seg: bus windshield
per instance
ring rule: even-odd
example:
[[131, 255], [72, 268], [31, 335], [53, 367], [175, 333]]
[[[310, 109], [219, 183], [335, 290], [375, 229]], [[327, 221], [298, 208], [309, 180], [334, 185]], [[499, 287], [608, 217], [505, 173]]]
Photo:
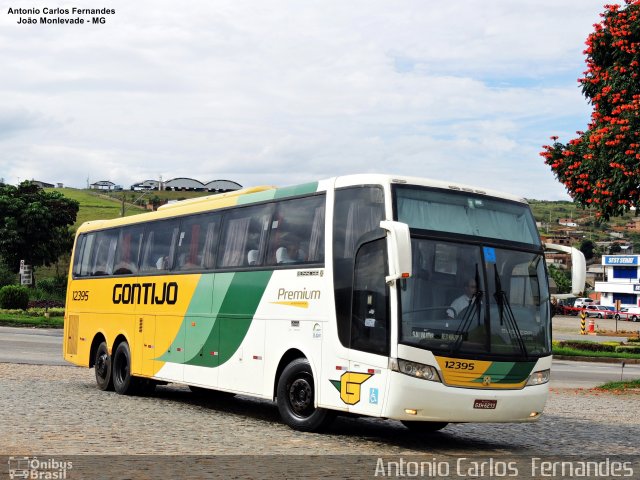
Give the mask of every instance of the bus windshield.
[[395, 191], [397, 219], [410, 225], [412, 238], [413, 274], [400, 288], [401, 317], [399, 331], [400, 343], [430, 350], [439, 355], [491, 357], [534, 358], [549, 355], [551, 350], [549, 297], [544, 259], [534, 221], [527, 205], [465, 193], [441, 191], [416, 187], [398, 186]]
[[461, 355], [465, 354], [532, 358], [549, 355], [551, 346], [548, 288], [544, 266], [544, 259], [541, 254], [467, 244], [413, 238], [414, 265], [412, 277], [408, 279], [400, 292], [401, 308], [400, 342], [446, 355]]
[[413, 186], [396, 185], [395, 196], [398, 221], [406, 223], [413, 229], [428, 230], [496, 239], [529, 244], [537, 246], [541, 245], [535, 221], [527, 204], [491, 198], [485, 196], [463, 192], [430, 189]]

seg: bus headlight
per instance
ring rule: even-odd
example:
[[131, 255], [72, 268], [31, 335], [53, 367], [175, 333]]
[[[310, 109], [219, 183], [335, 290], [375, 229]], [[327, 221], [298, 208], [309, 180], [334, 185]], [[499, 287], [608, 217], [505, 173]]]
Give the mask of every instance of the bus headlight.
[[431, 366], [399, 359], [391, 359], [390, 365], [391, 370], [405, 374], [410, 376], [436, 382], [441, 382], [440, 378], [436, 369]]
[[549, 382], [550, 376], [550, 369], [539, 371], [532, 373], [526, 385], [529, 386], [541, 385]]

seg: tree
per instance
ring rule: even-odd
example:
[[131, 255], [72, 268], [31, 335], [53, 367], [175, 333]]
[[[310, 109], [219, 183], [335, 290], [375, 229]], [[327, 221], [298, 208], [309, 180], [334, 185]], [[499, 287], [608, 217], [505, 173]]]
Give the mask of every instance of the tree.
[[18, 187], [7, 185], [0, 186], [0, 256], [12, 271], [18, 272], [20, 259], [35, 267], [45, 265], [49, 266], [57, 260], [60, 255], [71, 250], [73, 243], [73, 234], [68, 228], [74, 224], [79, 208], [78, 201], [65, 198], [60, 192], [47, 192], [30, 182], [24, 181]]
[[571, 293], [571, 279], [570, 275], [567, 271], [559, 269], [556, 265], [550, 264], [548, 267], [549, 275], [552, 277], [556, 284], [557, 289], [557, 293], [561, 294], [564, 293]]
[[582, 87], [582, 93], [593, 106], [590, 123], [586, 132], [577, 132], [578, 137], [565, 144], [558, 141], [558, 137], [552, 135], [553, 145], [544, 145], [541, 154], [559, 181], [563, 183], [572, 197], [583, 206], [593, 206], [597, 217], [608, 219], [612, 216], [619, 216], [632, 207], [640, 207], [640, 0], [625, 0], [626, 5], [623, 9], [618, 5], [606, 5], [601, 22], [594, 25], [595, 30], [587, 38], [585, 49], [587, 69], [578, 81]]
[[586, 239], [582, 241], [582, 242], [579, 249], [584, 255], [586, 260], [589, 260], [593, 258], [594, 254], [595, 245], [593, 241], [588, 239]]

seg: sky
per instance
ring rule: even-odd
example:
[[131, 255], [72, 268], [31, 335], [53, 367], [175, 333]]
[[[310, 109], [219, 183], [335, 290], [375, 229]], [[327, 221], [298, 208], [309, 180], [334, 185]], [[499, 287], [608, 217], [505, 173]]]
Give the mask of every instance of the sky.
[[[419, 0], [215, 0], [180, 2], [161, 0], [84, 0], [75, 4], [60, 0], [0, 0], [0, 178], [11, 185], [28, 178], [78, 188], [105, 179], [126, 187], [146, 179], [189, 177], [205, 182], [224, 178], [245, 185], [290, 185], [351, 173], [383, 173], [417, 176], [499, 190], [532, 199], [569, 200], [568, 195], [538, 154], [553, 134], [565, 143], [586, 128], [591, 110], [576, 81], [585, 69], [584, 43], [606, 2], [596, 0], [469, 0], [450, 2]], [[92, 15], [43, 15], [43, 8], [114, 8], [103, 24], [91, 24]], [[86, 24], [18, 24], [19, 18], [84, 19]], [[9, 8], [39, 8], [41, 15], [9, 14]]]

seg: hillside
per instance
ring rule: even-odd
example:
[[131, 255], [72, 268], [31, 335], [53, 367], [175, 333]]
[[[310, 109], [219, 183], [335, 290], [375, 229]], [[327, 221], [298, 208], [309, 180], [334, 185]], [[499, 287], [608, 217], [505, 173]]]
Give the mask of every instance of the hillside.
[[[70, 188], [61, 188], [56, 189], [47, 189], [47, 191], [56, 191], [63, 194], [66, 197], [78, 201], [80, 205], [80, 207], [74, 229], [86, 221], [101, 219], [109, 219], [119, 217], [121, 213], [121, 202], [94, 193], [87, 190], [82, 190]], [[144, 208], [126, 204], [125, 215], [131, 215], [144, 212]]]
[[[86, 221], [104, 219], [111, 219], [121, 216], [123, 196], [125, 203], [125, 217], [148, 211], [143, 207], [135, 204], [136, 202], [145, 203], [155, 197], [163, 203], [167, 200], [181, 200], [211, 194], [207, 192], [183, 192], [163, 191], [139, 192], [127, 191], [115, 192], [108, 194], [90, 190], [67, 188], [45, 189], [61, 193], [66, 197], [78, 201], [80, 206], [76, 221], [73, 227], [73, 231]], [[38, 278], [46, 278], [66, 274], [69, 267], [69, 257], [66, 256], [50, 267], [41, 267], [37, 268]]]
[[571, 219], [580, 225], [577, 229], [582, 235], [574, 237], [574, 245], [579, 245], [584, 238], [597, 242], [602, 242], [616, 240], [624, 240], [633, 245], [635, 252], [640, 252], [640, 232], [620, 231], [615, 235], [621, 234], [623, 238], [615, 238], [611, 235], [615, 228], [622, 227], [633, 220], [636, 216], [636, 212], [627, 212], [624, 216], [612, 218], [608, 221], [598, 221], [593, 211], [585, 209], [570, 201], [552, 201], [528, 200], [535, 218], [541, 224], [540, 233], [544, 235], [551, 235], [555, 234], [562, 235], [567, 228], [558, 224], [559, 219]]
[[140, 203], [144, 204], [155, 198], [162, 203], [168, 200], [181, 200], [211, 194], [206, 192], [184, 192], [162, 191], [141, 192], [125, 191], [109, 193], [69, 188], [47, 189], [49, 191], [56, 191], [61, 193], [66, 197], [76, 200], [81, 204], [74, 229], [86, 221], [121, 217], [123, 197], [125, 204], [125, 216], [138, 214], [147, 211], [143, 206], [137, 205]]

